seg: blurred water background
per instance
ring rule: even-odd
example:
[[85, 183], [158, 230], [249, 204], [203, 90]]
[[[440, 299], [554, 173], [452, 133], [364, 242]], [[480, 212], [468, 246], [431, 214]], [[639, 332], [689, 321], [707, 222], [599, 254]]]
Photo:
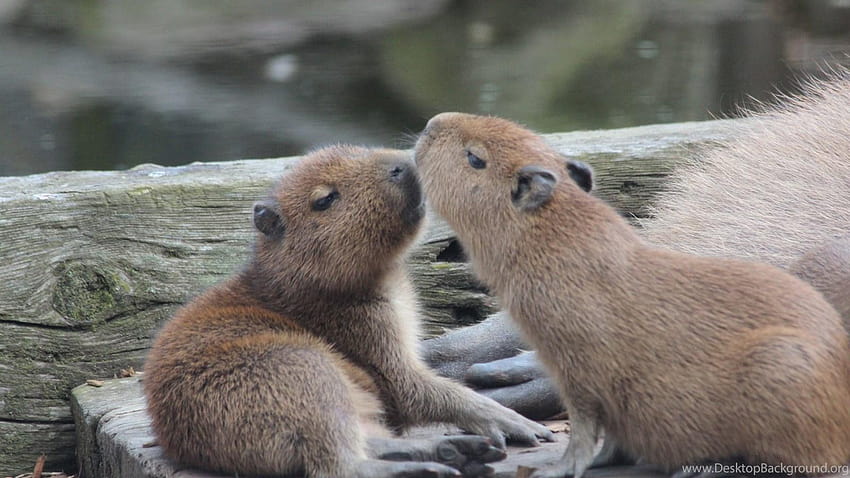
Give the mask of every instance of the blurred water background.
[[543, 132], [620, 127], [731, 116], [751, 99], [767, 101], [777, 91], [794, 92], [801, 76], [822, 76], [825, 65], [850, 65], [850, 0], [527, 0], [0, 0], [0, 175], [20, 175], [55, 170], [128, 168], [141, 163], [174, 164], [293, 155], [323, 144], [345, 142], [374, 145], [409, 146], [404, 134], [419, 131], [429, 116], [447, 110], [500, 114]]

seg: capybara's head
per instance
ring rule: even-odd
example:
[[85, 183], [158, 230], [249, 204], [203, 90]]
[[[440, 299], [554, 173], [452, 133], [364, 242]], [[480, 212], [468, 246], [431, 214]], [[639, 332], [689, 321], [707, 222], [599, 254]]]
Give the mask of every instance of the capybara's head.
[[254, 204], [254, 225], [259, 232], [256, 248], [255, 266], [264, 268], [268, 277], [285, 282], [268, 286], [334, 293], [353, 293], [372, 286], [385, 270], [397, 263], [418, 233], [424, 216], [423, 198], [415, 167], [407, 152], [341, 145], [323, 148], [309, 154], [277, 184], [269, 198]]
[[587, 192], [592, 189], [593, 178], [591, 168], [583, 162], [571, 160], [558, 153], [537, 134], [513, 122], [500, 118], [457, 113], [440, 113], [429, 120], [416, 145], [415, 158], [428, 200], [437, 212], [460, 234], [470, 240], [483, 233], [494, 235], [507, 228], [526, 227], [533, 223], [533, 217], [549, 205], [559, 188], [571, 188]]

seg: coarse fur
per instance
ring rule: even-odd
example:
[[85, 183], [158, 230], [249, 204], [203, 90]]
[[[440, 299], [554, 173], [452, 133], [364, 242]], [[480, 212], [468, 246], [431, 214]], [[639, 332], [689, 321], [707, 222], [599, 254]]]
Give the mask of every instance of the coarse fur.
[[580, 476], [591, 462], [600, 428], [628, 454], [665, 467], [733, 459], [748, 462], [793, 465], [842, 464], [850, 460], [850, 346], [839, 315], [812, 286], [770, 265], [738, 260], [694, 256], [650, 245], [608, 205], [588, 193], [590, 169], [559, 155], [538, 136], [508, 120], [446, 112], [431, 119], [417, 143], [415, 156], [430, 203], [455, 230], [479, 277], [497, 294], [558, 384], [571, 420], [571, 438], [562, 464], [536, 472], [535, 477]]
[[[405, 253], [421, 228], [424, 207], [415, 168], [406, 152], [336, 145], [313, 152], [279, 182], [268, 199], [254, 205], [254, 223], [259, 231], [252, 260], [242, 272], [182, 307], [160, 332], [146, 361], [144, 386], [154, 430], [166, 455], [184, 464], [217, 472], [279, 476], [302, 473], [312, 478], [325, 477], [456, 476], [454, 468], [435, 463], [389, 462], [377, 458], [437, 460], [446, 456], [444, 442], [439, 449], [417, 449], [383, 437], [416, 424], [445, 421], [486, 437], [502, 448], [506, 437], [528, 444], [536, 443], [535, 434], [552, 439], [547, 429], [450, 380], [436, 376], [417, 357], [417, 315], [415, 295], [404, 266]], [[479, 436], [449, 439], [450, 455], [467, 454], [469, 461], [492, 461], [505, 455]]]
[[830, 72], [827, 80], [809, 80], [799, 96], [781, 98], [777, 105], [752, 111], [739, 137], [695, 156], [671, 173], [666, 189], [657, 196], [650, 219], [641, 220], [643, 237], [652, 242], [685, 252], [722, 257], [750, 258], [782, 267], [809, 282], [827, 298], [850, 325], [850, 166], [850, 71], [838, 69]]
[[668, 181], [668, 187], [657, 197], [651, 219], [642, 221], [642, 236], [652, 242], [684, 252], [721, 257], [751, 258], [785, 268], [812, 249], [850, 233], [850, 72], [836, 70], [828, 81], [810, 81], [799, 96], [782, 98], [778, 105], [757, 111], [749, 121], [739, 124], [744, 130], [740, 136], [697, 155], [690, 161], [674, 170]]
[[672, 172], [666, 189], [656, 199], [651, 219], [641, 221], [643, 238], [685, 252], [712, 256], [756, 259], [782, 267], [809, 282], [827, 298], [850, 325], [850, 167], [850, 71], [836, 70], [825, 80], [808, 82], [799, 96], [785, 98], [777, 105], [753, 112], [741, 136], [696, 156]]

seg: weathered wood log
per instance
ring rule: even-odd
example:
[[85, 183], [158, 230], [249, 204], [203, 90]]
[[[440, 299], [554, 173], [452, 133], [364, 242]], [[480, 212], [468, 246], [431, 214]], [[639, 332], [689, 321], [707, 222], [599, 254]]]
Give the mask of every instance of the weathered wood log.
[[[72, 391], [72, 409], [78, 431], [77, 452], [80, 468], [80, 478], [220, 478], [221, 475], [186, 469], [164, 457], [150, 429], [150, 418], [147, 414], [141, 388], [143, 375], [125, 379], [107, 380], [99, 387], [81, 385]], [[542, 467], [560, 460], [568, 439], [566, 433], [556, 432], [556, 443], [544, 443], [534, 448], [508, 447], [508, 458], [492, 465], [495, 471], [495, 478], [515, 478], [519, 467]], [[623, 468], [593, 470], [587, 476], [591, 478], [662, 478], [667, 476], [645, 467], [621, 467]], [[451, 429], [444, 427], [424, 427], [411, 430], [408, 434], [414, 437], [438, 436]]]
[[[127, 366], [140, 367], [152, 335], [182, 302], [236, 271], [247, 256], [252, 236], [249, 213], [252, 202], [264, 195], [273, 180], [293, 166], [296, 158], [197, 164], [168, 169], [148, 164], [122, 172], [62, 172], [0, 179], [0, 344], [0, 474], [16, 474], [29, 470], [40, 454], [48, 455], [47, 469], [74, 469], [74, 429], [68, 403], [71, 388], [92, 377], [109, 377]], [[736, 135], [736, 120], [730, 120], [548, 135], [548, 139], [564, 154], [589, 162], [598, 170], [597, 193], [628, 216], [645, 217], [648, 202], [675, 164], [696, 148]], [[428, 333], [480, 319], [495, 309], [495, 301], [472, 279], [458, 247], [446, 225], [434, 219], [409, 261], [424, 307]]]

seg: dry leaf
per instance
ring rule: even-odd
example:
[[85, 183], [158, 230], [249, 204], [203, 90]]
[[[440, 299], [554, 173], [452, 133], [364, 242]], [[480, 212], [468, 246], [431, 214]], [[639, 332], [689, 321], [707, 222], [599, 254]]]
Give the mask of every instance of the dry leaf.
[[516, 478], [529, 478], [537, 469], [532, 467], [520, 466], [518, 466], [516, 474]]
[[570, 429], [569, 423], [565, 422], [555, 422], [557, 423], [548, 424], [547, 427], [551, 432], [556, 433], [569, 433]]
[[37, 460], [32, 473], [32, 478], [42, 478], [42, 473], [43, 469], [46, 459], [46, 455], [41, 455]]
[[87, 385], [95, 387], [99, 387], [103, 386], [105, 382], [101, 380], [91, 379], [85, 380]]
[[126, 369], [121, 369], [119, 375], [120, 378], [125, 378], [132, 377], [136, 375], [136, 372], [133, 367], [130, 367]]
[[569, 433], [570, 429], [569, 421], [563, 420], [545, 420], [541, 422], [541, 423], [554, 433]]

